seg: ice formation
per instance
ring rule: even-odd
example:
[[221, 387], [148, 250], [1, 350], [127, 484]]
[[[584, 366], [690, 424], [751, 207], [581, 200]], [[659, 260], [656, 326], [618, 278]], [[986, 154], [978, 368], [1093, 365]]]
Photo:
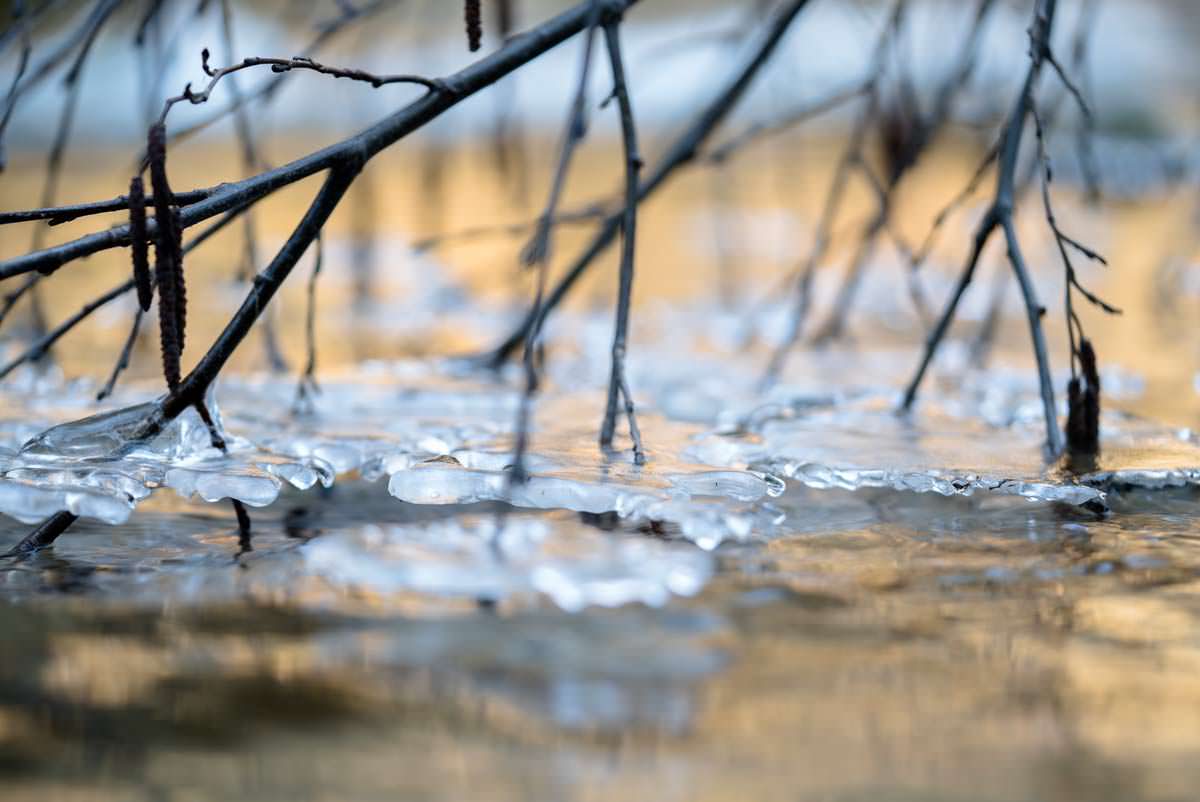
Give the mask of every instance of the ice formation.
[[374, 527], [317, 539], [304, 550], [309, 569], [339, 585], [386, 593], [408, 591], [494, 601], [516, 596], [543, 595], [563, 609], [574, 612], [589, 606], [615, 607], [634, 602], [660, 607], [673, 596], [692, 596], [705, 585], [713, 570], [713, 559], [704, 552], [684, 546], [628, 536], [614, 537], [579, 526], [570, 535], [539, 518], [507, 516], [501, 524], [491, 517], [478, 515], [421, 525]]
[[[595, 445], [595, 428], [602, 405], [603, 360], [592, 358], [598, 338], [589, 333], [579, 345], [580, 359], [559, 362], [538, 401], [527, 483], [511, 482], [512, 428], [519, 399], [514, 385], [446, 362], [370, 363], [326, 379], [314, 409], [297, 414], [288, 403], [292, 382], [269, 377], [229, 378], [209, 402], [224, 428], [229, 452], [217, 452], [196, 412], [188, 410], [148, 444], [132, 444], [128, 438], [156, 407], [149, 389], [132, 386], [98, 414], [80, 418], [86, 388], [31, 384], [9, 389], [0, 433], [0, 511], [29, 524], [59, 509], [111, 524], [124, 523], [138, 504], [161, 488], [211, 503], [230, 498], [258, 507], [273, 504], [284, 490], [307, 491], [349, 479], [383, 483], [393, 499], [416, 508], [460, 508], [481, 517], [472, 505], [505, 503], [520, 510], [607, 516], [624, 530], [658, 531], [695, 545], [667, 545], [636, 536], [605, 544], [600, 536], [565, 557], [553, 552], [575, 526], [538, 530], [538, 519], [515, 513], [503, 530], [489, 530], [488, 514], [471, 523], [455, 512], [448, 523], [326, 535], [304, 546], [309, 571], [352, 586], [487, 598], [525, 594], [543, 595], [566, 609], [640, 601], [649, 605], [696, 591], [712, 570], [707, 552], [726, 542], [771, 538], [804, 511], [774, 503], [793, 485], [819, 489], [877, 488], [952, 496], [995, 494], [1099, 508], [1112, 488], [1200, 485], [1200, 446], [1194, 436], [1109, 412], [1103, 420], [1104, 452], [1095, 470], [1078, 476], [1042, 462], [1041, 425], [1035, 390], [1024, 376], [967, 377], [952, 393], [930, 393], [911, 416], [895, 413], [895, 355], [871, 354], [870, 382], [847, 381], [837, 354], [813, 354], [789, 379], [763, 394], [750, 371], [733, 367], [721, 374], [700, 355], [690, 364], [670, 355], [681, 346], [666, 335], [659, 347], [642, 350], [629, 366], [642, 399], [640, 417], [650, 460], [635, 466], [628, 452], [603, 455]], [[509, 559], [488, 560], [498, 542]], [[24, 417], [35, 408], [42, 419]]]

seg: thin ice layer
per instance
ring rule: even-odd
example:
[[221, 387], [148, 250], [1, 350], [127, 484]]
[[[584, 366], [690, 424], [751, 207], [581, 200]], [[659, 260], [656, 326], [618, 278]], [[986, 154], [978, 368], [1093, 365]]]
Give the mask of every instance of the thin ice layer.
[[691, 596], [700, 591], [713, 572], [713, 557], [693, 547], [627, 536], [615, 536], [584, 527], [555, 525], [556, 520], [509, 515], [501, 525], [492, 517], [475, 515], [423, 525], [371, 526], [318, 539], [304, 547], [306, 567], [337, 585], [383, 593], [411, 592], [497, 601], [513, 597], [544, 596], [564, 610], [577, 611], [591, 606], [616, 607], [635, 602], [658, 608], [675, 596]]

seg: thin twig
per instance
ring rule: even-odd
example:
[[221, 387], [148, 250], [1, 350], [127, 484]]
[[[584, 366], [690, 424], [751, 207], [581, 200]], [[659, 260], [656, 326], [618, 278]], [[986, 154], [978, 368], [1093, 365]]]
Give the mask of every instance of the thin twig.
[[[434, 235], [412, 242], [411, 247], [418, 252], [424, 252], [446, 245], [486, 238], [526, 236], [540, 224], [541, 218], [513, 223], [482, 225]], [[581, 225], [588, 225], [604, 219], [613, 213], [607, 204], [594, 204], [577, 210], [561, 212], [553, 219], [554, 227]]]
[[[810, 0], [789, 0], [775, 15], [762, 38], [746, 62], [735, 71], [717, 94], [666, 151], [647, 178], [639, 183], [638, 202], [642, 203], [659, 189], [681, 167], [694, 161], [716, 128], [728, 116], [772, 55], [797, 16], [807, 5]], [[614, 242], [620, 230], [624, 210], [619, 210], [606, 217], [594, 237], [551, 291], [542, 305], [540, 314], [530, 314], [498, 345], [482, 359], [484, 364], [498, 369], [525, 340], [528, 332], [558, 306], [598, 256]], [[0, 277], [5, 266], [0, 262]]]
[[[98, 0], [82, 24], [70, 34], [56, 50], [31, 70], [20, 69], [23, 80], [19, 78], [13, 82], [6, 100], [4, 117], [0, 119], [0, 163], [3, 156], [3, 136], [13, 108], [20, 98], [51, 75], [75, 53], [75, 57], [63, 81], [67, 85], [74, 84], [82, 65], [99, 31], [120, 4], [122, 0]], [[49, 4], [43, 4], [41, 11], [45, 11]]]
[[645, 455], [637, 422], [634, 403], [626, 378], [625, 361], [635, 263], [639, 173], [642, 165], [632, 104], [627, 86], [620, 41], [619, 23], [610, 21], [603, 26], [614, 83], [613, 93], [617, 100], [620, 115], [625, 161], [626, 188], [625, 193], [625, 206], [622, 223], [622, 248], [610, 380], [607, 401], [599, 438], [601, 448], [610, 449], [613, 442], [619, 398], [623, 398], [633, 448], [635, 465], [645, 463]]
[[12, 6], [13, 30], [21, 41], [21, 50], [16, 70], [5, 100], [3, 115], [0, 113], [0, 172], [6, 167], [6, 161], [3, 146], [3, 136], [16, 105], [18, 87], [27, 70], [32, 51], [29, 15], [24, 0], [16, 0]]
[[537, 323], [526, 331], [522, 362], [526, 381], [518, 411], [512, 468], [508, 475], [509, 486], [525, 482], [527, 478], [524, 461], [528, 445], [532, 400], [539, 386], [538, 363], [541, 312], [547, 277], [547, 265], [551, 257], [553, 224], [574, 152], [587, 132], [587, 92], [591, 67], [595, 28], [599, 25], [602, 5], [598, 0], [589, 0], [588, 24], [584, 31], [579, 78], [569, 111], [558, 161], [552, 181], [546, 206], [533, 235], [521, 255], [522, 263], [537, 270], [535, 294], [530, 314]]
[[1064, 301], [1066, 322], [1071, 354], [1071, 368], [1072, 380], [1078, 377], [1077, 365], [1080, 361], [1080, 345], [1086, 338], [1074, 308], [1073, 295], [1076, 290], [1090, 303], [1108, 314], [1117, 315], [1122, 314], [1120, 310], [1104, 301], [1084, 287], [1080, 282], [1070, 255], [1072, 250], [1107, 267], [1108, 263], [1103, 256], [1064, 233], [1059, 226], [1051, 201], [1050, 188], [1053, 178], [1053, 172], [1048, 152], [1043, 123], [1035, 105], [1030, 109], [1035, 125], [1038, 163], [1042, 166], [1041, 192], [1046, 220], [1053, 234], [1064, 268]]
[[[352, 159], [368, 159], [464, 100], [583, 30], [590, 18], [591, 6], [589, 1], [566, 11], [533, 30], [514, 37], [503, 47], [457, 73], [436, 81], [439, 87], [357, 134], [330, 146], [244, 180], [221, 185], [208, 197], [182, 209], [181, 220], [186, 228]], [[34, 271], [53, 273], [64, 265], [104, 250], [129, 244], [128, 226], [117, 226], [58, 245], [0, 262], [0, 280]], [[638, 0], [605, 0], [616, 11], [631, 6]], [[148, 221], [148, 234], [154, 237], [155, 221]]]
[[393, 84], [413, 84], [422, 86], [431, 91], [441, 90], [438, 80], [412, 74], [378, 75], [354, 68], [342, 68], [322, 64], [306, 57], [281, 58], [261, 57], [250, 57], [230, 66], [214, 69], [208, 63], [209, 51], [205, 48], [202, 52], [202, 68], [210, 80], [203, 90], [197, 92], [192, 90], [189, 82], [182, 93], [167, 99], [159, 119], [165, 121], [167, 114], [174, 105], [185, 101], [195, 105], [206, 102], [217, 85], [223, 78], [249, 68], [268, 65], [275, 74], [293, 70], [307, 70], [330, 76], [368, 84], [375, 88]]
[[[397, 4], [398, 0], [375, 0], [360, 6], [352, 6], [348, 3], [339, 3], [340, 15], [317, 26], [317, 34], [301, 52], [300, 57], [313, 58], [340, 34], [349, 29], [351, 23], [364, 22], [391, 5]], [[172, 133], [171, 142], [179, 142], [189, 138], [223, 119], [251, 102], [256, 102], [260, 111], [278, 95], [290, 71], [279, 74], [204, 118]]]
[[132, 352], [137, 340], [145, 313], [140, 307], [135, 313], [134, 319], [129, 333], [120, 352], [118, 359], [108, 378], [96, 397], [96, 401], [101, 401], [110, 396], [113, 392], [121, 373], [128, 368], [132, 357]]
[[710, 162], [718, 163], [726, 161], [734, 154], [760, 141], [785, 132], [798, 125], [830, 112], [852, 101], [862, 97], [872, 89], [872, 81], [866, 81], [836, 92], [791, 111], [780, 119], [769, 122], [756, 123], [710, 151], [706, 157]]
[[[874, 47], [866, 79], [861, 85], [865, 102], [855, 122], [833, 176], [819, 220], [813, 246], [797, 269], [792, 308], [790, 312], [787, 332], [783, 340], [773, 351], [763, 375], [761, 386], [766, 387], [778, 380], [788, 357], [800, 338], [801, 331], [809, 316], [815, 274], [831, 244], [833, 226], [838, 218], [851, 176], [857, 172], [871, 182], [864, 151], [867, 135], [880, 113], [880, 88], [889, 51], [893, 48], [906, 8], [904, 0], [895, 0], [883, 31]], [[882, 218], [886, 211], [881, 203], [878, 213]], [[877, 231], [881, 225], [870, 227]]]
[[22, 353], [0, 368], [0, 380], [6, 377], [22, 363], [35, 361], [48, 352], [55, 342], [98, 309], [133, 289], [135, 281], [131, 278], [86, 304], [62, 323], [42, 336]]
[[902, 407], [905, 411], [913, 405], [920, 384], [953, 318], [960, 300], [973, 277], [979, 258], [991, 235], [998, 229], [1002, 230], [1006, 241], [1010, 264], [1023, 294], [1038, 371], [1046, 430], [1046, 449], [1054, 457], [1062, 451], [1062, 433], [1059, 427], [1041, 318], [1044, 310], [1037, 299], [1020, 246], [1013, 220], [1015, 174], [1025, 124], [1032, 111], [1034, 93], [1049, 45], [1057, 0], [1038, 0], [1031, 32], [1031, 61], [1025, 79], [1006, 124], [999, 155], [997, 187], [993, 201], [977, 229], [970, 257], [955, 289], [937, 324], [928, 339], [920, 365], [906, 391]]
[[307, 302], [305, 320], [306, 351], [307, 355], [304, 369], [297, 383], [296, 398], [292, 408], [297, 411], [306, 411], [311, 408], [312, 396], [320, 392], [320, 387], [316, 379], [317, 357], [316, 314], [316, 286], [322, 269], [324, 252], [322, 235], [318, 234], [314, 243], [314, 256], [313, 267], [307, 285]]

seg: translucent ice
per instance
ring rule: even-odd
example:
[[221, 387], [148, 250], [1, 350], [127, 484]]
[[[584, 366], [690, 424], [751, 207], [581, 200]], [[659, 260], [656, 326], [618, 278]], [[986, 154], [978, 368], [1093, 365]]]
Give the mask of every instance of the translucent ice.
[[674, 596], [692, 596], [704, 586], [713, 572], [712, 558], [696, 548], [628, 537], [616, 538], [590, 529], [553, 527], [545, 520], [510, 515], [499, 530], [490, 516], [475, 517], [423, 526], [368, 527], [358, 533], [330, 536], [307, 544], [304, 557], [311, 570], [340, 585], [368, 589], [382, 594], [408, 591], [499, 600], [539, 593], [564, 609], [574, 611], [591, 606], [618, 606], [635, 602], [658, 607]]

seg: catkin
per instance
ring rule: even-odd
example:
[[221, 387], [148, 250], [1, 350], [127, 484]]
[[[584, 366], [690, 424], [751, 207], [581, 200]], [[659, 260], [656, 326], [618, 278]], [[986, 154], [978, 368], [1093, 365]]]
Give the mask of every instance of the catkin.
[[160, 122], [148, 129], [147, 152], [156, 213], [155, 272], [159, 301], [160, 345], [164, 378], [170, 391], [176, 389], [180, 380], [180, 361], [183, 344], [181, 325], [185, 318], [182, 300], [182, 234], [178, 210], [173, 204], [173, 195], [166, 175], [166, 135], [164, 126]]
[[186, 330], [187, 296], [183, 267], [182, 236], [182, 226], [180, 210], [178, 206], [172, 206], [170, 216], [172, 231], [172, 268], [174, 272], [176, 320], [180, 353], [185, 348]]
[[1082, 456], [1096, 456], [1099, 452], [1099, 436], [1101, 397], [1100, 379], [1097, 368], [1095, 352], [1089, 340], [1082, 337], [1077, 354], [1081, 369], [1081, 378], [1072, 378], [1068, 386], [1068, 419], [1066, 429], [1068, 451], [1072, 454]]
[[148, 311], [151, 305], [153, 290], [149, 266], [144, 184], [140, 175], [135, 175], [131, 180], [129, 194], [129, 219], [133, 276], [136, 288], [139, 307], [143, 312]]
[[173, 201], [173, 195], [167, 178], [166, 167], [166, 135], [165, 126], [161, 123], [156, 123], [149, 129], [147, 139], [147, 159], [149, 166], [156, 215], [160, 221], [166, 219], [169, 208]]
[[482, 42], [482, 23], [481, 0], [465, 0], [464, 13], [469, 50], [473, 52], [480, 49]]

